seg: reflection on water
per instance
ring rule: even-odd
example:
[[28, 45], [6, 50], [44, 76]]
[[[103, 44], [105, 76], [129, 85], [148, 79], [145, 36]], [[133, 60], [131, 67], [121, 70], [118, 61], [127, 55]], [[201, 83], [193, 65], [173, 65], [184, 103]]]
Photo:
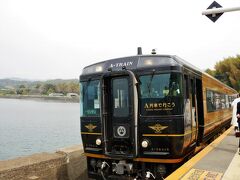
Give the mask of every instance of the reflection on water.
[[79, 113], [79, 103], [63, 103], [34, 101], [30, 100], [6, 99], [0, 99], [0, 160], [9, 159], [25, 155], [28, 155], [39, 152], [52, 152], [60, 148], [77, 144], [81, 144], [80, 130]]

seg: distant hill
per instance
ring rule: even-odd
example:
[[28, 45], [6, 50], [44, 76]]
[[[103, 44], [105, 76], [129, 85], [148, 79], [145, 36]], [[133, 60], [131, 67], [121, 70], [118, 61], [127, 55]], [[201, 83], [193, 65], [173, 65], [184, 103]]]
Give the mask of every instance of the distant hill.
[[58, 84], [61, 83], [67, 83], [74, 82], [72, 83], [77, 83], [80, 81], [77, 79], [54, 79], [50, 80], [42, 81], [44, 83]]
[[78, 83], [78, 79], [55, 79], [42, 81], [36, 80], [29, 80], [17, 78], [6, 78], [4, 79], [0, 79], [0, 89], [15, 89], [19, 87], [20, 85], [24, 85], [25, 87], [29, 87], [36, 86], [38, 84], [44, 84], [48, 83], [52, 84], [67, 83], [71, 82]]
[[15, 80], [13, 79], [0, 79], [0, 88], [13, 89], [14, 89], [19, 86], [21, 85], [25, 85], [26, 86], [30, 84], [30, 81]]

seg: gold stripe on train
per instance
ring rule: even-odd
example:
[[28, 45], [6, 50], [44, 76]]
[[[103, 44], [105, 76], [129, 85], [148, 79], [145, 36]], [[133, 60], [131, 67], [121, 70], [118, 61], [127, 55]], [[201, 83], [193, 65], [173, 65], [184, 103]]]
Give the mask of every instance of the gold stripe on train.
[[195, 130], [193, 131], [187, 132], [183, 134], [143, 134], [141, 135], [145, 137], [147, 136], [160, 137], [158, 136], [168, 137], [166, 136], [173, 137], [180, 137], [192, 134], [193, 133], [197, 131]]
[[85, 132], [81, 132], [81, 134], [94, 135], [102, 135], [102, 133], [95, 133]]

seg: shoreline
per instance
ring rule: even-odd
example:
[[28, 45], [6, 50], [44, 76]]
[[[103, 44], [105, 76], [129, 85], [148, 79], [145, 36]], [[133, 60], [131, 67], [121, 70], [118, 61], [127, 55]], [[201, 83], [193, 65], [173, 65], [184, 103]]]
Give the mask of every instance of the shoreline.
[[70, 103], [79, 103], [79, 98], [74, 97], [60, 96], [52, 96], [36, 95], [7, 95], [1, 96], [0, 94], [0, 100], [1, 98], [4, 99], [24, 99], [28, 100], [47, 101], [57, 102]]

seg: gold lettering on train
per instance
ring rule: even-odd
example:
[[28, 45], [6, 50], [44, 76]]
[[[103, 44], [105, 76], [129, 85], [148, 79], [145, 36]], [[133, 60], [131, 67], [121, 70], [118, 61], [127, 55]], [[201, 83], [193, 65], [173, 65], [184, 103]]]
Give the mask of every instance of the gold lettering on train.
[[151, 148], [151, 151], [160, 152], [169, 152], [170, 151], [169, 148]]
[[159, 111], [174, 110], [172, 109], [176, 106], [174, 102], [162, 102], [160, 103], [145, 103], [144, 108], [146, 111]]

